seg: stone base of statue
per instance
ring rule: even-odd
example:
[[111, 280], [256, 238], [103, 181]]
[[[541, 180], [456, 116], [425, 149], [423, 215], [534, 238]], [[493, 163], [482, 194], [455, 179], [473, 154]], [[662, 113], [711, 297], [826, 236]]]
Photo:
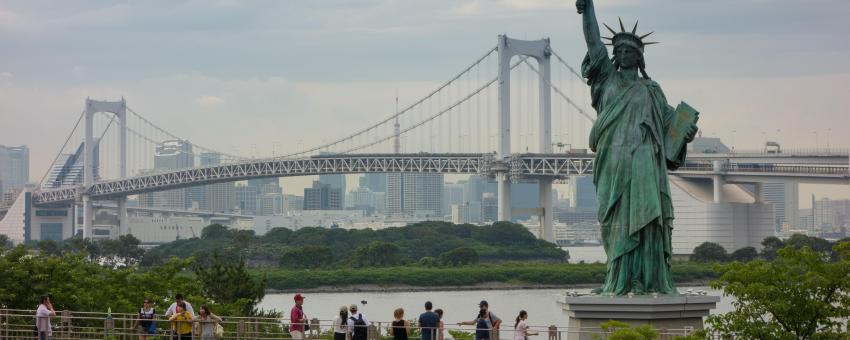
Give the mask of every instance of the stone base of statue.
[[692, 295], [670, 296], [661, 295], [657, 296], [592, 296], [566, 297], [565, 301], [561, 302], [563, 309], [568, 314], [568, 334], [564, 340], [591, 340], [602, 331], [599, 325], [610, 320], [615, 320], [635, 326], [647, 324], [665, 333], [661, 339], [672, 339], [674, 334], [679, 335], [690, 334], [695, 330], [703, 328], [703, 317], [708, 316], [710, 310], [715, 308], [721, 297], [716, 296]]

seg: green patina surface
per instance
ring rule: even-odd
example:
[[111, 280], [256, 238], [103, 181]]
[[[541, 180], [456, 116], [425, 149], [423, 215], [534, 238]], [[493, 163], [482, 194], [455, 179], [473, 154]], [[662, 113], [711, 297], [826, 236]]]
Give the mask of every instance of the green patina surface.
[[591, 131], [589, 145], [595, 153], [594, 177], [599, 205], [598, 218], [602, 228], [603, 241], [608, 260], [605, 282], [598, 293], [615, 295], [657, 293], [666, 294], [677, 294], [671, 271], [671, 236], [673, 225], [673, 209], [667, 173], [667, 169], [674, 169], [684, 162], [686, 145], [696, 132], [697, 112], [682, 102], [677, 110], [669, 105], [660, 86], [648, 77], [644, 69], [642, 37], [635, 34], [636, 26], [629, 33], [620, 22], [620, 33], [608, 28], [614, 35], [611, 39], [615, 54], [611, 58], [601, 39], [591, 0], [578, 0], [577, 6], [583, 18], [588, 51], [582, 65], [582, 71], [590, 86], [593, 106], [599, 115]]

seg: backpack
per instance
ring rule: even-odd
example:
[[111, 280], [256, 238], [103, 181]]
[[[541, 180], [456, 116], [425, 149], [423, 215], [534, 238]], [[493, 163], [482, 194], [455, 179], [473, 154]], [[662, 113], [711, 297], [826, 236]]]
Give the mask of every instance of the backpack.
[[478, 318], [476, 322], [476, 339], [490, 339], [490, 331], [492, 327], [492, 321], [489, 316], [486, 318]]
[[367, 339], [367, 329], [366, 324], [362, 317], [362, 314], [359, 314], [357, 320], [353, 317], [349, 318], [354, 322], [353, 339]]

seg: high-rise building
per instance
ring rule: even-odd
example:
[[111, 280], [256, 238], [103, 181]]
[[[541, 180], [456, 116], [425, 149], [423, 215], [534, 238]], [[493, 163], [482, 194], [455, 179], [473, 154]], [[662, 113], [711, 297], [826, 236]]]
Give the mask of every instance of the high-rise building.
[[[237, 206], [236, 199], [235, 186], [235, 182], [227, 182], [223, 183], [219, 183], [203, 186], [189, 188], [189, 193], [190, 199], [198, 200], [198, 204], [201, 210], [217, 212], [230, 212]], [[200, 166], [213, 166], [221, 164], [221, 155], [218, 153], [205, 152], [200, 155]]]
[[462, 205], [469, 201], [464, 201], [464, 185], [457, 183], [450, 183], [444, 185], [444, 189], [443, 208], [444, 214], [450, 214], [454, 211], [449, 208], [453, 205]]
[[799, 183], [783, 183], [766, 183], [762, 184], [762, 191], [761, 198], [764, 202], [773, 204], [774, 212], [774, 222], [776, 230], [781, 230], [783, 226], [787, 224], [792, 228], [799, 219]]
[[[823, 233], [845, 233], [848, 226], [847, 221], [847, 216], [850, 211], [850, 200], [833, 200], [829, 198], [822, 198], [815, 201], [814, 194], [812, 197], [812, 221], [814, 232]], [[844, 235], [839, 236], [844, 238]]]
[[[166, 140], [156, 147], [154, 162], [154, 167], [156, 171], [165, 170], [172, 170], [190, 168], [194, 166], [194, 157], [192, 144], [185, 140]], [[155, 207], [167, 209], [182, 210], [193, 207], [186, 188], [155, 192], [153, 194], [153, 203]], [[195, 201], [200, 200], [198, 197], [192, 197]]]
[[299, 211], [303, 210], [304, 200], [303, 196], [301, 196], [286, 194], [284, 197], [284, 208], [285, 212]]
[[304, 189], [304, 210], [341, 210], [343, 206], [342, 203], [342, 189], [337, 188], [327, 184], [322, 184], [318, 181], [314, 181], [312, 187]]
[[[81, 143], [73, 154], [60, 154], [56, 160], [47, 177], [42, 184], [42, 188], [53, 188], [65, 186], [70, 186], [83, 184], [84, 180], [84, 143]], [[95, 179], [99, 179], [99, 143], [95, 143], [93, 164], [93, 174]]]
[[480, 176], [476, 175], [472, 175], [464, 184], [463, 200], [466, 202], [479, 202], [482, 200], [482, 196], [485, 191], [485, 182]]
[[349, 192], [348, 196], [346, 209], [362, 210], [370, 214], [375, 211], [374, 193], [366, 187], [361, 186], [356, 189]]
[[387, 174], [381, 173], [368, 173], [359, 178], [359, 187], [364, 187], [368, 189], [372, 192], [386, 192], [387, 180]]
[[[340, 190], [340, 207], [345, 207], [344, 195], [347, 191], [346, 179], [346, 175], [338, 175], [320, 175], [318, 182], [323, 185], [328, 185], [332, 188]], [[327, 152], [320, 152], [320, 155], [333, 155], [333, 153]], [[307, 199], [305, 194], [305, 196], [305, 202]]]
[[283, 193], [270, 192], [272, 193], [264, 193], [260, 196], [258, 204], [259, 213], [258, 215], [264, 216], [268, 216], [279, 215], [283, 214], [285, 208], [284, 203], [285, 199]]
[[387, 176], [386, 206], [387, 214], [400, 214], [404, 213], [404, 174], [400, 173], [389, 173]]
[[442, 216], [443, 206], [443, 182], [444, 176], [441, 174], [419, 173], [412, 173], [398, 174], [388, 174], [387, 185], [387, 213], [392, 214], [414, 214], [430, 216]]
[[576, 176], [571, 178], [570, 185], [570, 189], [572, 198], [571, 202], [575, 202], [573, 207], [579, 210], [587, 210], [595, 212], [598, 208], [597, 196], [595, 186], [592, 179], [592, 176]]
[[6, 192], [15, 189], [23, 188], [25, 184], [29, 181], [29, 150], [27, 146], [11, 147], [0, 145], [0, 180], [3, 184], [0, 196]]
[[236, 197], [235, 201], [237, 207], [241, 212], [242, 214], [251, 215], [258, 214], [257, 203], [260, 193], [258, 187], [247, 184], [240, 183], [235, 186], [234, 192]]
[[430, 174], [410, 173], [404, 175], [404, 194], [403, 201], [405, 213], [422, 214], [429, 216], [443, 216], [443, 196], [444, 178], [443, 174]]
[[485, 192], [482, 196], [481, 208], [482, 214], [481, 218], [485, 221], [496, 221], [498, 216], [498, 202], [497, 198], [495, 194], [491, 192]]

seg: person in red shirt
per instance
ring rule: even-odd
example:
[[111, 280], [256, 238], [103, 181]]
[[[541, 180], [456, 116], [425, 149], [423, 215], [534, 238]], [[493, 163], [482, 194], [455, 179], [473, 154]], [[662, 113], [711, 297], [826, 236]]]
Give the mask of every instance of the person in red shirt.
[[290, 334], [293, 340], [303, 340], [304, 338], [305, 325], [307, 322], [306, 314], [305, 316], [303, 309], [304, 296], [299, 293], [294, 295], [295, 306], [291, 309], [290, 318]]

